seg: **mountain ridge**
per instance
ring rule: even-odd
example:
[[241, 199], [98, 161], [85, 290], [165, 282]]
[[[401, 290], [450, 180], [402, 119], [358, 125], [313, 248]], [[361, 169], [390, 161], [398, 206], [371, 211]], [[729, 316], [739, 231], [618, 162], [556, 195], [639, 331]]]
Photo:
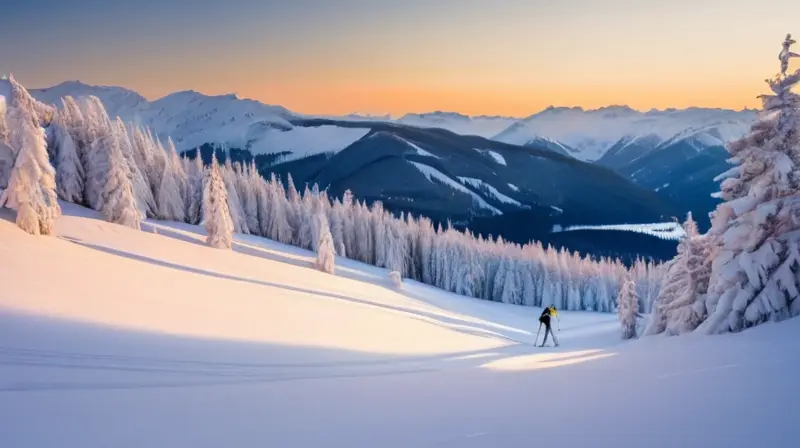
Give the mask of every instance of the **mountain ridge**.
[[[740, 110], [693, 106], [681, 109], [673, 108], [641, 110], [625, 105], [613, 104], [592, 109], [579, 106], [549, 106], [522, 118], [491, 114], [471, 115], [450, 111], [409, 112], [395, 118], [391, 114], [377, 115], [354, 113], [339, 116], [331, 114], [299, 113], [282, 106], [268, 104], [257, 100], [242, 98], [234, 93], [210, 95], [189, 89], [175, 92], [153, 99], [146, 98], [134, 90], [117, 86], [86, 84], [74, 79], [49, 87], [30, 90], [33, 95], [44, 102], [51, 103], [71, 92], [93, 93], [109, 107], [109, 113], [132, 119], [139, 119], [145, 124], [153, 126], [145, 109], [164, 106], [179, 98], [193, 98], [207, 102], [240, 104], [251, 116], [234, 117], [285, 128], [288, 118], [322, 118], [359, 121], [382, 121], [422, 127], [442, 128], [464, 135], [476, 135], [517, 145], [538, 145], [551, 141], [553, 149], [560, 148], [573, 157], [586, 161], [596, 162], [622, 138], [654, 134], [664, 141], [696, 126], [706, 126], [714, 122], [738, 122], [742, 133], [757, 111], [746, 108]], [[227, 145], [244, 147], [247, 139], [242, 135], [227, 138]], [[157, 133], [175, 135], [179, 141], [181, 132], [173, 128], [155, 129]], [[204, 143], [188, 138], [187, 144], [175, 144], [184, 149]], [[143, 117], [138, 118], [130, 112], [139, 112]], [[254, 133], [264, 124], [256, 124]], [[246, 130], [236, 129], [240, 134], [246, 134]]]

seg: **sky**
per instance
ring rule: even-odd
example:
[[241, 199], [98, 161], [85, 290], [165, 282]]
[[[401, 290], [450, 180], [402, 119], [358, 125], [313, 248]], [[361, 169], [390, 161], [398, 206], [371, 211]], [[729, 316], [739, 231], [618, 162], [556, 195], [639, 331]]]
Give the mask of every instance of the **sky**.
[[699, 106], [737, 109], [760, 106], [757, 96], [766, 91], [764, 80], [779, 71], [777, 56], [786, 32], [800, 37], [800, 0], [224, 0], [27, 0], [7, 2], [0, 16], [0, 73], [11, 73], [28, 88], [47, 87], [69, 80], [130, 88], [153, 100], [175, 91], [194, 90], [208, 94], [232, 93], [302, 113], [325, 114], [365, 113], [398, 115], [409, 112], [452, 111], [473, 115], [527, 116], [551, 105], [593, 108], [622, 103], [638, 109]]

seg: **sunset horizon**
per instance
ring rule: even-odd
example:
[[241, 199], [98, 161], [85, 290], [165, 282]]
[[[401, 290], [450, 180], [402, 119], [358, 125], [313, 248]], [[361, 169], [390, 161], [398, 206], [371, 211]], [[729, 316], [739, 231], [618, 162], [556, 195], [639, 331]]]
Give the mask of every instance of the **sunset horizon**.
[[[761, 102], [758, 96], [764, 92], [765, 88], [751, 96], [755, 99], [750, 104], [738, 107], [731, 105], [680, 103], [676, 105], [654, 106], [636, 106], [638, 102], [628, 103], [617, 101], [579, 104], [569, 103], [552, 103], [536, 102], [537, 106], [529, 108], [529, 112], [505, 113], [499, 113], [492, 110], [466, 112], [462, 109], [441, 107], [434, 105], [443, 103], [432, 103], [430, 108], [412, 109], [397, 109], [392, 111], [354, 107], [350, 109], [344, 108], [320, 111], [314, 110], [303, 110], [292, 106], [287, 102], [280, 102], [236, 91], [208, 91], [194, 87], [180, 88], [164, 93], [147, 94], [132, 86], [99, 82], [90, 82], [83, 79], [67, 79], [46, 85], [30, 85], [30, 89], [37, 90], [49, 89], [67, 83], [78, 83], [92, 87], [109, 88], [119, 88], [135, 92], [143, 97], [149, 102], [154, 102], [176, 93], [192, 91], [210, 97], [218, 96], [233, 95], [239, 99], [257, 101], [266, 105], [284, 107], [292, 112], [308, 115], [322, 115], [341, 116], [353, 114], [360, 114], [378, 117], [388, 115], [392, 118], [397, 118], [409, 114], [453, 113], [472, 117], [503, 118], [522, 119], [550, 109], [579, 109], [587, 112], [616, 107], [626, 107], [638, 112], [644, 113], [655, 111], [681, 110], [694, 108], [728, 110], [738, 112], [760, 110]], [[20, 82], [26, 83], [13, 72], [5, 72], [2, 76], [12, 75]], [[514, 110], [525, 111], [525, 106], [521, 106]], [[503, 98], [497, 98], [497, 102], [502, 102]]]
[[[800, 5], [786, 0], [768, 0], [757, 5], [745, 0], [677, 0], [663, 5], [626, 0], [593, 1], [569, 0], [555, 4], [523, 0], [472, 1], [467, 5], [451, 0], [402, 2], [346, 0], [335, 4], [313, 0], [295, 2], [232, 0], [224, 4], [144, 1], [131, 8], [117, 1], [78, 0], [75, 6], [46, 0], [15, 5], [5, 12], [10, 25], [0, 29], [0, 72], [11, 73], [26, 86], [48, 87], [73, 78], [88, 84], [126, 87], [152, 101], [175, 91], [194, 90], [209, 95], [235, 93], [240, 97], [281, 106], [300, 113], [338, 115], [355, 112], [398, 115], [439, 110], [471, 115], [527, 116], [552, 105], [594, 109], [612, 104], [623, 104], [639, 110], [697, 107], [738, 110], [761, 107], [757, 96], [767, 91], [763, 80], [777, 72], [778, 41], [797, 27]], [[59, 39], [36, 33], [21, 41], [26, 17], [35, 17]], [[777, 17], [770, 12], [779, 9], [784, 12]]]

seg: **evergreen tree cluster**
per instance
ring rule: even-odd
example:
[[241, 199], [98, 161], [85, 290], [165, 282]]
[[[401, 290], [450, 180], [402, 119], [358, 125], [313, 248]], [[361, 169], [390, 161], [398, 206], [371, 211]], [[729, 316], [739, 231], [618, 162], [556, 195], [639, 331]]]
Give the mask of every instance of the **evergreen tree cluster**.
[[698, 234], [696, 225], [690, 215], [684, 225], [686, 236], [679, 246], [677, 256], [667, 264], [667, 271], [645, 334], [678, 334], [695, 331], [712, 334], [740, 331], [768, 321], [779, 321], [800, 315], [800, 96], [791, 90], [800, 82], [800, 69], [788, 74], [790, 60], [800, 56], [790, 50], [795, 41], [787, 34], [779, 54], [780, 71], [774, 78], [766, 80], [772, 93], [761, 96], [763, 106], [759, 117], [752, 125], [749, 133], [727, 145], [732, 168], [718, 177], [720, 192], [714, 195], [724, 201], [710, 214], [712, 226], [704, 236]]

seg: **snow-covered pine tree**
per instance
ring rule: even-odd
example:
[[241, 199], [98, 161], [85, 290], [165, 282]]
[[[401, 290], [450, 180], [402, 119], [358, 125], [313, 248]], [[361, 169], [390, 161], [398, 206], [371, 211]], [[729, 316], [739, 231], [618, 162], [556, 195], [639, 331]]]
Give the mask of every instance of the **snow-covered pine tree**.
[[373, 258], [375, 267], [386, 267], [386, 240], [385, 235], [386, 231], [384, 207], [381, 201], [374, 201], [370, 210], [371, 212], [371, 223], [374, 246], [373, 245], [374, 253]]
[[335, 252], [333, 238], [325, 214], [320, 211], [314, 215], [315, 225], [319, 230], [319, 240], [316, 246], [317, 258], [314, 266], [319, 270], [330, 274], [334, 274], [335, 268]]
[[711, 265], [714, 254], [714, 247], [709, 236], [699, 234], [695, 225], [688, 243], [688, 250], [686, 254], [686, 267], [689, 280], [688, 293], [678, 297], [668, 305], [664, 311], [667, 317], [667, 326], [666, 330], [668, 334], [676, 335], [685, 333], [695, 330], [707, 316], [707, 311], [705, 307], [705, 301], [711, 274]]
[[664, 285], [655, 301], [649, 322], [644, 332], [645, 336], [666, 332], [673, 335], [689, 332], [695, 329], [705, 317], [705, 309], [704, 302], [707, 291], [711, 265], [711, 247], [706, 236], [699, 234], [696, 223], [689, 212], [683, 226], [685, 235], [678, 244], [677, 255], [670, 263]]
[[800, 68], [794, 74], [787, 74], [789, 59], [798, 55], [789, 50], [794, 41], [788, 34], [780, 54], [781, 71], [775, 78], [767, 81], [773, 93], [761, 96], [764, 110], [747, 135], [728, 144], [727, 148], [736, 166], [717, 178], [723, 180], [719, 197], [724, 200], [713, 213], [709, 235], [721, 243], [712, 265], [709, 299], [706, 304], [709, 315], [698, 330], [708, 333], [734, 332], [771, 320], [780, 320], [800, 314], [800, 277], [797, 273], [800, 268], [800, 197], [798, 190], [800, 179], [800, 96], [790, 90], [800, 82]]
[[269, 221], [268, 225], [269, 231], [267, 237], [275, 241], [285, 244], [291, 244], [293, 237], [293, 232], [288, 220], [289, 210], [290, 206], [288, 202], [282, 185], [273, 173], [270, 180], [269, 196]]
[[386, 266], [389, 270], [398, 272], [402, 275], [407, 269], [407, 259], [408, 249], [407, 240], [403, 232], [402, 221], [395, 219], [389, 218], [385, 220], [386, 226], [384, 233], [384, 238], [385, 260]]
[[668, 264], [664, 285], [660, 290], [655, 302], [647, 325], [644, 331], [644, 335], [652, 335], [659, 334], [665, 331], [667, 326], [667, 310], [670, 304], [682, 296], [689, 296], [694, 297], [690, 282], [690, 278], [687, 265], [689, 249], [689, 242], [696, 234], [697, 228], [689, 212], [683, 226], [686, 236], [679, 241], [676, 255]]
[[[157, 199], [162, 175], [164, 160], [163, 148], [161, 148], [153, 138], [151, 132], [148, 128], [132, 127], [132, 132], [134, 143], [134, 149], [135, 159], [140, 166], [140, 170], [148, 182], [153, 197]], [[155, 212], [157, 213], [158, 204], [156, 202], [156, 207]]]
[[132, 141], [128, 133], [125, 125], [118, 116], [112, 124], [112, 132], [123, 155], [126, 162], [126, 168], [127, 174], [130, 179], [138, 209], [142, 217], [150, 216], [154, 216], [156, 208], [156, 202], [152, 194], [148, 181], [141, 171], [135, 159], [135, 152]]
[[251, 180], [251, 175], [246, 167], [237, 163], [235, 169], [235, 180], [237, 191], [241, 201], [243, 209], [243, 214], [249, 230], [251, 234], [259, 234], [260, 230], [260, 226], [258, 216], [258, 205], [256, 195], [255, 186]]
[[518, 305], [522, 304], [522, 284], [519, 273], [519, 269], [517, 265], [516, 257], [507, 259], [508, 262], [502, 296], [500, 302]]
[[637, 333], [637, 319], [639, 316], [639, 300], [636, 294], [636, 286], [634, 281], [630, 278], [626, 278], [621, 287], [617, 299], [618, 316], [621, 324], [621, 335], [622, 339], [631, 339], [636, 337]]
[[432, 258], [433, 245], [433, 241], [435, 234], [432, 222], [428, 217], [421, 217], [418, 223], [418, 231], [417, 242], [419, 258], [416, 262], [419, 266], [420, 278], [423, 283], [429, 284], [433, 284], [433, 275], [431, 262]]
[[187, 201], [185, 201], [186, 211], [186, 219], [188, 223], [196, 225], [200, 223], [202, 219], [203, 189], [203, 181], [205, 177], [205, 171], [199, 149], [194, 159], [188, 163], [188, 194]]
[[314, 239], [315, 231], [314, 232], [315, 222], [315, 217], [312, 211], [312, 206], [309, 188], [306, 188], [304, 195], [295, 208], [297, 222], [300, 227], [296, 229], [295, 236], [295, 246], [316, 252], [316, 246], [319, 241]]
[[167, 145], [167, 156], [172, 166], [172, 169], [181, 199], [181, 201], [184, 205], [184, 217], [185, 219], [186, 207], [186, 199], [188, 196], [188, 174], [185, 170], [179, 154], [171, 138], [168, 138]]
[[66, 96], [61, 99], [63, 107], [59, 110], [63, 117], [63, 121], [75, 144], [78, 157], [81, 162], [82, 166], [85, 166], [87, 153], [90, 147], [90, 143], [87, 124], [78, 102], [72, 96]]
[[170, 156], [167, 156], [164, 163], [157, 198], [158, 209], [157, 214], [158, 218], [163, 220], [178, 221], [183, 221], [185, 217], [184, 213], [185, 209], [179, 184], [180, 182], [180, 176], [177, 172], [172, 160]]
[[346, 257], [347, 253], [345, 243], [345, 214], [346, 212], [341, 202], [336, 199], [329, 215], [329, 221], [331, 226], [331, 230], [334, 240], [335, 249], [338, 256]]
[[7, 134], [6, 141], [8, 146], [16, 156], [8, 181], [7, 187], [0, 195], [0, 207], [4, 205], [17, 211], [16, 223], [23, 231], [36, 235], [52, 235], [55, 220], [60, 214], [61, 210], [57, 200], [55, 172], [48, 159], [44, 132], [41, 127], [34, 98], [10, 75], [0, 87], [0, 92], [5, 99], [6, 105], [4, 126]]
[[355, 232], [354, 212], [355, 214], [354, 199], [351, 191], [349, 189], [344, 192], [341, 202], [342, 222], [342, 229], [344, 245], [344, 249], [343, 253], [349, 258], [358, 260], [356, 239], [358, 238]]
[[243, 207], [236, 188], [236, 175], [233, 169], [230, 153], [228, 151], [224, 165], [219, 167], [219, 172], [227, 190], [227, 199], [232, 221], [234, 225], [234, 231], [238, 233], [248, 234], [250, 233], [244, 213]]
[[257, 213], [258, 233], [264, 237], [269, 237], [269, 229], [270, 207], [271, 206], [269, 190], [270, 186], [262, 176], [258, 172], [254, 161], [248, 172], [248, 180], [251, 184], [255, 194], [255, 199], [257, 207]]
[[482, 290], [482, 286], [484, 274], [483, 269], [478, 258], [478, 254], [472, 248], [466, 248], [463, 261], [460, 267], [457, 276], [455, 293], [470, 297], [479, 297]]
[[233, 240], [233, 232], [234, 228], [227, 202], [227, 194], [228, 190], [220, 174], [220, 168], [215, 154], [212, 154], [211, 166], [205, 172], [203, 203], [203, 224], [207, 232], [206, 242], [210, 247], [222, 249], [231, 249]]
[[107, 148], [106, 161], [108, 170], [103, 177], [105, 181], [99, 196], [100, 211], [107, 221], [139, 230], [140, 226], [141, 212], [138, 208], [131, 179], [129, 175], [130, 171], [122, 151], [114, 138], [110, 138], [111, 145]]
[[5, 95], [0, 95], [0, 192], [7, 187], [8, 182], [13, 165], [16, 158], [16, 152], [8, 143], [8, 131], [5, 120], [7, 107]]
[[95, 95], [82, 98], [82, 111], [87, 132], [88, 146], [84, 155], [83, 165], [86, 176], [84, 199], [87, 205], [94, 210], [101, 210], [102, 206], [101, 200], [103, 191], [107, 182], [107, 177], [110, 167], [109, 159], [112, 147], [118, 144], [113, 135], [110, 120], [102, 103]]
[[77, 151], [76, 145], [68, 129], [67, 121], [64, 117], [64, 111], [59, 109], [52, 123], [54, 141], [56, 156], [56, 181], [58, 197], [65, 201], [77, 204], [81, 204], [83, 200], [84, 182], [84, 172], [82, 164]]

